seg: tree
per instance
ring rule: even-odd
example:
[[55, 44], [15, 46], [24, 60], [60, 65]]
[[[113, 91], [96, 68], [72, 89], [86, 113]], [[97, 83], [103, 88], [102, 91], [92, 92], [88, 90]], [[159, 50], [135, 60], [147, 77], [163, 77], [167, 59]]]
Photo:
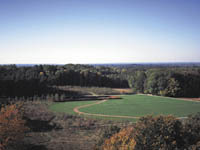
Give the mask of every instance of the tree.
[[140, 92], [138, 93], [143, 93], [144, 91], [144, 84], [146, 79], [146, 75], [145, 72], [141, 71], [143, 72], [140, 71], [137, 71], [135, 79], [134, 86], [135, 91]]
[[106, 139], [103, 146], [103, 150], [134, 150], [135, 148], [136, 143], [133, 137], [133, 127], [127, 127], [129, 128], [125, 128], [120, 131], [120, 132], [115, 134], [108, 139]]
[[174, 79], [176, 78], [170, 78], [169, 81], [167, 89], [167, 95], [170, 96], [177, 96], [179, 91], [180, 90], [178, 81], [176, 80]]
[[197, 114], [188, 116], [189, 117], [185, 120], [184, 125], [184, 139], [186, 146], [194, 145], [198, 144], [200, 149], [200, 112], [198, 113]]
[[158, 77], [157, 72], [153, 72], [149, 74], [146, 75], [148, 76], [145, 84], [146, 85], [145, 90], [146, 88], [147, 93], [153, 94], [157, 94], [159, 90], [158, 87], [157, 83]]
[[152, 150], [157, 149], [170, 149], [170, 150], [178, 148], [182, 148], [183, 144], [183, 138], [181, 138], [182, 129], [182, 125], [180, 121], [174, 117], [172, 116], [164, 116], [160, 115], [162, 116], [155, 116], [157, 117], [149, 116], [143, 117], [135, 124], [133, 132], [133, 136], [135, 141], [136, 141], [136, 145], [135, 148], [138, 149]]
[[157, 117], [149, 116], [143, 117], [139, 119], [139, 121], [132, 126], [121, 130], [119, 133], [115, 134], [105, 141], [103, 146], [104, 150], [141, 150], [195, 150], [200, 149], [200, 112], [195, 115], [191, 115], [186, 119], [181, 121], [170, 115], [168, 116], [155, 116]]
[[13, 104], [1, 108], [0, 115], [0, 150], [3, 150], [7, 148], [8, 147], [16, 145], [16, 143], [23, 139], [25, 133], [28, 129], [25, 125], [25, 120], [22, 119], [22, 112], [21, 114], [20, 109], [22, 105], [23, 104]]

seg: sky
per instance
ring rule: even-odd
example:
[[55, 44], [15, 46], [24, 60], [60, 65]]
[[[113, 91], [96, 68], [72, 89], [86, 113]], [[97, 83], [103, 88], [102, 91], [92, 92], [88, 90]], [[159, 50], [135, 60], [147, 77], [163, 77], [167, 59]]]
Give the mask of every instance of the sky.
[[0, 64], [62, 64], [73, 63], [77, 64], [86, 63], [118, 63], [163, 62], [200, 62], [200, 0], [0, 0]]

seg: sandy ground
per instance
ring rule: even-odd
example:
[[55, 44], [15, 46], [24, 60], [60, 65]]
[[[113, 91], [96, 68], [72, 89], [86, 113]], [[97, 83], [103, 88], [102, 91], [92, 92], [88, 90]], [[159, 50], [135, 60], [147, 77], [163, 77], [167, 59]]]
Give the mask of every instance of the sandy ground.
[[115, 88], [114, 90], [121, 93], [122, 94], [126, 94], [124, 93], [129, 94], [133, 93], [132, 89], [128, 88], [127, 89], [123, 89]]
[[200, 102], [200, 98], [180, 98], [178, 99], [189, 100], [196, 101]]

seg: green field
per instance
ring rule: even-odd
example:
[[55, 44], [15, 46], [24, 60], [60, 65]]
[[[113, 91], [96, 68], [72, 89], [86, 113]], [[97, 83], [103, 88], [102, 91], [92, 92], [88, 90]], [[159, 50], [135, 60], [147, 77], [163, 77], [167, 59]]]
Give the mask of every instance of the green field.
[[72, 102], [57, 102], [52, 104], [49, 108], [51, 110], [57, 112], [63, 112], [69, 114], [76, 114], [73, 110], [73, 108], [79, 106], [89, 104], [95, 103], [97, 101], [74, 101]]
[[[103, 103], [84, 108], [78, 109], [82, 112], [90, 113], [95, 114], [116, 115], [127, 116], [132, 116], [139, 117], [144, 116], [149, 114], [153, 115], [157, 115], [161, 114], [166, 115], [171, 114], [177, 117], [184, 117], [190, 114], [194, 114], [195, 113], [200, 112], [200, 102], [188, 101], [171, 98], [155, 96], [137, 95], [125, 95], [120, 97], [123, 99], [115, 99], [109, 100]], [[96, 101], [79, 101], [75, 102], [69, 102], [55, 103], [49, 107], [51, 110], [59, 112], [65, 112], [71, 114], [75, 114], [75, 112], [73, 112], [73, 108], [77, 106], [86, 105], [86, 104], [95, 103]]]

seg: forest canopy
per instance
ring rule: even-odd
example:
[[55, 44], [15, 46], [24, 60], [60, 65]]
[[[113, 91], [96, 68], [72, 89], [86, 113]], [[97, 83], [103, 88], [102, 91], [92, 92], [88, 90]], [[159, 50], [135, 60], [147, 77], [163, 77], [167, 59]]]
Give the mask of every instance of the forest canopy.
[[132, 88], [135, 93], [141, 93], [177, 97], [200, 97], [200, 67], [193, 65], [148, 65], [115, 65], [111, 66], [101, 65], [80, 65], [69, 64], [65, 65], [43, 65], [27, 66], [5, 65], [0, 66], [0, 97], [24, 97], [45, 96], [49, 93], [57, 93], [53, 87], [60, 86], [64, 86], [99, 87], [122, 88]]

